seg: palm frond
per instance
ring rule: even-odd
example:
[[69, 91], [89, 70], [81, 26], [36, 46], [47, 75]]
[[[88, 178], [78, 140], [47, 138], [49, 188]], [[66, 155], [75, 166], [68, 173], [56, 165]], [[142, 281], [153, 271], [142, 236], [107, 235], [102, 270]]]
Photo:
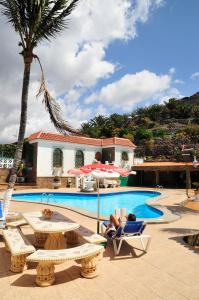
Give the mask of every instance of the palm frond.
[[39, 90], [37, 94], [37, 97], [41, 95], [43, 95], [43, 99], [42, 102], [44, 103], [45, 107], [49, 114], [50, 118], [51, 121], [57, 130], [61, 133], [66, 135], [66, 134], [70, 133], [78, 135], [80, 135], [80, 132], [71, 127], [63, 118], [61, 114], [61, 110], [60, 106], [55, 99], [51, 96], [45, 83], [45, 79], [43, 69], [40, 61], [38, 57], [36, 57], [40, 65], [42, 74], [41, 75], [41, 82]]
[[8, 20], [20, 35], [22, 42], [23, 46], [30, 49], [35, 47], [38, 43], [44, 39], [48, 40], [52, 37], [56, 37], [57, 34], [65, 28], [67, 27], [67, 22], [66, 18], [69, 16], [80, 0], [0, 0], [0, 6], [2, 14], [6, 16]]
[[0, 7], [2, 7], [1, 11], [3, 15], [5, 15], [7, 18], [9, 23], [11, 23], [15, 30], [17, 32], [21, 35], [20, 36], [23, 47], [25, 47], [25, 39], [24, 41], [25, 33], [25, 29], [26, 27], [24, 25], [25, 17], [23, 13], [18, 4], [18, 1], [14, 0], [1, 0], [0, 3]]
[[[64, 29], [67, 28], [68, 23], [66, 17], [68, 17], [77, 5], [80, 0], [75, 0], [71, 1], [65, 0], [57, 0], [52, 8], [49, 12], [48, 14], [43, 14], [42, 22], [38, 23], [37, 29], [34, 36], [34, 41], [38, 43], [39, 42], [44, 39], [45, 39], [49, 40], [52, 36], [54, 38], [60, 32]], [[69, 3], [68, 7], [66, 4]]]

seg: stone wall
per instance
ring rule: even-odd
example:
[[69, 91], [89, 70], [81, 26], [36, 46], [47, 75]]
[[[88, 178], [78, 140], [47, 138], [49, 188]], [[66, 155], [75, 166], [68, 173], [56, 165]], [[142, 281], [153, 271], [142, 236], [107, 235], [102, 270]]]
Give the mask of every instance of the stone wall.
[[10, 172], [10, 169], [4, 168], [0, 168], [0, 183], [6, 183], [8, 181], [8, 177]]
[[[38, 187], [41, 188], [53, 188], [53, 185], [52, 185], [54, 177], [37, 177], [37, 182], [36, 182]], [[74, 189], [75, 185], [76, 179], [75, 177], [62, 177], [60, 178], [61, 180], [61, 186], [59, 186], [63, 188], [66, 187], [73, 187]]]

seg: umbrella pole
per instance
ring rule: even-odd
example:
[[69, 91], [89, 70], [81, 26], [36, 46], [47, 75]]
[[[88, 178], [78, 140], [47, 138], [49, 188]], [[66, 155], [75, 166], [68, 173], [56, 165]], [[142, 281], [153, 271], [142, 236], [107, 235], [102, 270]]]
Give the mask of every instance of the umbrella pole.
[[99, 235], [100, 221], [100, 202], [99, 187], [99, 178], [97, 178], [97, 185], [98, 199], [98, 207], [97, 222], [97, 232]]

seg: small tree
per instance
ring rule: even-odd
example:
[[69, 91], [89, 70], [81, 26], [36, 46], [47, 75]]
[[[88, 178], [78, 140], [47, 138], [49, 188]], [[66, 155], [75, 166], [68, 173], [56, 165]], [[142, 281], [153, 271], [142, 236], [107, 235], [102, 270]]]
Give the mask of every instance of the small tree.
[[135, 137], [136, 141], [143, 140], [143, 139], [150, 140], [153, 136], [152, 131], [148, 129], [146, 129], [142, 127], [140, 128], [138, 128], [136, 132]]

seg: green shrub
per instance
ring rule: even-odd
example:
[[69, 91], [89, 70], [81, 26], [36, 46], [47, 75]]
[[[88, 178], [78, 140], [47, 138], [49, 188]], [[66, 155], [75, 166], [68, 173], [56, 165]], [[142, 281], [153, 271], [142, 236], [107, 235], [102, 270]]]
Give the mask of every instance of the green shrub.
[[142, 127], [140, 129], [139, 127], [136, 131], [135, 138], [137, 141], [142, 140], [144, 139], [149, 140], [153, 137], [152, 131], [148, 129], [146, 129]]

